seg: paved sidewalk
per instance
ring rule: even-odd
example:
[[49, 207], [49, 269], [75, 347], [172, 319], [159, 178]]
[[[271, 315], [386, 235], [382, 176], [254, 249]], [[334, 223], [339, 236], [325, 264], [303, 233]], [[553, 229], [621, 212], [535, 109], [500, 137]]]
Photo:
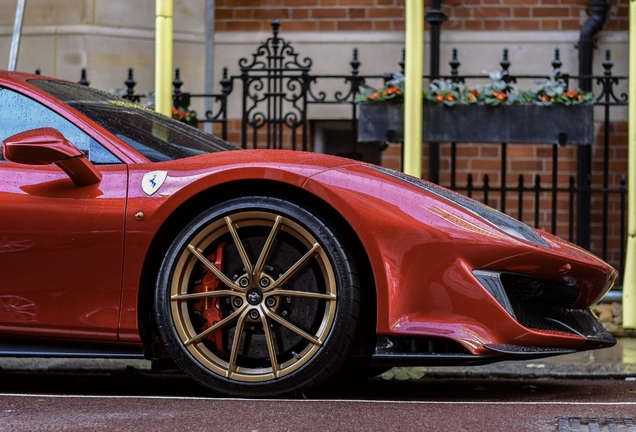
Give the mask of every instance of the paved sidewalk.
[[[583, 352], [568, 355], [524, 361], [509, 361], [479, 366], [451, 367], [399, 368], [394, 375], [396, 379], [416, 379], [423, 375], [430, 377], [468, 377], [479, 378], [483, 377], [506, 378], [575, 378], [619, 379], [636, 380], [636, 338], [619, 338], [616, 346], [600, 350]], [[143, 360], [38, 358], [0, 358], [0, 373], [68, 373], [75, 372], [92, 373], [118, 372], [132, 369], [144, 373], [151, 373], [150, 362]], [[406, 373], [399, 374], [399, 370]]]

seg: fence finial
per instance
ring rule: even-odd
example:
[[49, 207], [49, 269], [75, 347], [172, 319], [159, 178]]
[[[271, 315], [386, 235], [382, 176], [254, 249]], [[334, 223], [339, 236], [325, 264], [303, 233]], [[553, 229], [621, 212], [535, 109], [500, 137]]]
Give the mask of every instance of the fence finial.
[[560, 69], [562, 65], [562, 61], [560, 59], [560, 51], [558, 47], [554, 49], [554, 58], [551, 64], [554, 70], [559, 69]]
[[280, 20], [276, 19], [273, 19], [271, 23], [272, 30], [274, 37], [274, 39], [277, 39], [279, 31], [281, 24]]
[[82, 68], [81, 71], [81, 77], [77, 84], [88, 86], [90, 85], [90, 83], [87, 79], [87, 75], [86, 68]]
[[360, 68], [361, 63], [358, 59], [358, 50], [357, 48], [353, 48], [353, 57], [351, 61], [350, 60], [350, 64], [352, 68], [351, 74], [354, 75], [358, 75], [359, 71], [359, 66]]
[[454, 77], [453, 80], [457, 81], [458, 69], [461, 64], [458, 60], [458, 53], [457, 48], [453, 48], [452, 51], [452, 58], [449, 62], [449, 64], [451, 68], [451, 75]]
[[604, 75], [608, 76], [612, 74], [612, 69], [614, 64], [612, 60], [611, 59], [611, 50], [608, 48], [605, 53], [605, 59], [602, 64], [602, 65], [605, 70]]
[[222, 89], [222, 93], [226, 95], [228, 95], [232, 90], [232, 80], [228, 78], [228, 68], [224, 66], [223, 71], [222, 78], [220, 82]]
[[131, 66], [128, 70], [128, 75], [126, 81], [123, 83], [125, 84], [127, 88], [125, 96], [128, 99], [132, 100], [132, 99], [134, 95], [134, 87], [136, 86], [136, 82], [133, 77], [133, 69]]
[[511, 65], [511, 63], [508, 58], [508, 49], [504, 47], [503, 52], [503, 58], [500, 64], [502, 68], [502, 75], [506, 76], [510, 75], [509, 74], [508, 68], [509, 69]]
[[175, 68], [175, 77], [172, 83], [174, 88], [174, 93], [173, 91], [174, 96], [177, 96], [181, 94], [181, 87], [183, 84], [182, 80], [180, 78], [180, 68]]
[[511, 63], [508, 58], [508, 49], [504, 47], [503, 52], [503, 58], [500, 64], [502, 68], [502, 78], [506, 83], [510, 83], [513, 79], [510, 75], [509, 70]]

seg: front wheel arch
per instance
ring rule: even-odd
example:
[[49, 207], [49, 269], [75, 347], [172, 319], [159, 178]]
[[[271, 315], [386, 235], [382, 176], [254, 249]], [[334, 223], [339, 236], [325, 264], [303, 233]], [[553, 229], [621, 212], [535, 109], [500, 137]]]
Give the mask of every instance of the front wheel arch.
[[140, 335], [146, 350], [146, 359], [158, 359], [168, 356], [159, 337], [153, 312], [155, 280], [162, 261], [174, 238], [190, 221], [193, 215], [199, 214], [208, 207], [230, 199], [255, 195], [265, 195], [293, 202], [305, 208], [320, 209], [323, 216], [337, 229], [351, 249], [358, 270], [361, 290], [361, 321], [352, 351], [353, 355], [363, 359], [369, 358], [375, 348], [377, 309], [375, 282], [371, 265], [361, 241], [349, 223], [330, 205], [320, 198], [296, 186], [269, 180], [243, 180], [226, 183], [204, 190], [187, 200], [166, 219], [152, 241], [142, 269], [138, 298], [138, 323]]

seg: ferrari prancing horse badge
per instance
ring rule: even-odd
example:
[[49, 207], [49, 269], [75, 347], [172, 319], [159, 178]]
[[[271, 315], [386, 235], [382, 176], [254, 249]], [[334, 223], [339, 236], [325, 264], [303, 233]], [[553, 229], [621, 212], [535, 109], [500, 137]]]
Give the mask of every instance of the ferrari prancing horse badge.
[[142, 188], [145, 193], [149, 196], [153, 195], [163, 184], [167, 176], [167, 171], [155, 171], [144, 174], [142, 181]]

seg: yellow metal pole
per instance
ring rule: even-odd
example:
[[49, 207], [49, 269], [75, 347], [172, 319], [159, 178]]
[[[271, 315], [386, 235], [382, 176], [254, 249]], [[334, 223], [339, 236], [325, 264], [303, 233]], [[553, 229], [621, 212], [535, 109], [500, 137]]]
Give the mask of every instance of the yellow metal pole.
[[628, 114], [628, 220], [627, 247], [623, 285], [623, 327], [628, 328], [636, 328], [636, 4], [635, 0], [631, 0], [629, 4], [629, 53]]
[[422, 174], [422, 108], [423, 100], [422, 95], [424, 16], [423, 0], [405, 0], [405, 30], [406, 34], [405, 53], [404, 135], [403, 165], [405, 173], [420, 178]]
[[155, 49], [155, 111], [167, 116], [171, 116], [172, 108], [172, 82], [173, 56], [173, 17], [174, 5], [173, 0], [156, 0], [156, 26]]

